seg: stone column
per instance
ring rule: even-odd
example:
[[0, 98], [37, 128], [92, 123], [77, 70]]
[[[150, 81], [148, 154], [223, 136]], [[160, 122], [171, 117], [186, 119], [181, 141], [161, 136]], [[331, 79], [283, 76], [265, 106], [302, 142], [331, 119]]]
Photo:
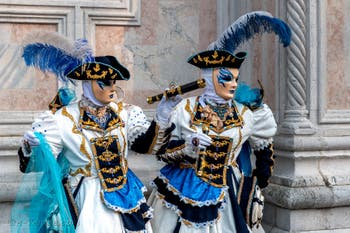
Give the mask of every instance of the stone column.
[[311, 134], [315, 133], [315, 129], [309, 119], [309, 112], [307, 104], [307, 87], [308, 83], [307, 76], [307, 35], [306, 31], [308, 26], [306, 19], [306, 3], [302, 0], [297, 0], [295, 1], [287, 1], [287, 18], [286, 22], [290, 25], [292, 32], [292, 41], [287, 50], [287, 65], [286, 88], [287, 98], [285, 104], [284, 118], [280, 127], [280, 131], [286, 134]]

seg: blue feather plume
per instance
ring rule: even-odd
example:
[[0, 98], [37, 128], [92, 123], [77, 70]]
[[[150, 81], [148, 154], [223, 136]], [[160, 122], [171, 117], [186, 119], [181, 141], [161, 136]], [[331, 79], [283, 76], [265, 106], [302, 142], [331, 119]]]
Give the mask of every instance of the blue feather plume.
[[48, 71], [53, 73], [60, 79], [65, 82], [69, 81], [64, 75], [66, 70], [71, 69], [80, 64], [81, 64], [81, 61], [67, 54], [60, 49], [54, 46], [47, 44], [35, 43], [24, 46], [23, 53], [23, 57], [27, 66], [33, 66], [45, 72]]
[[57, 78], [66, 83], [70, 80], [65, 75], [74, 68], [86, 62], [92, 61], [94, 60], [91, 48], [86, 39], [79, 39], [72, 43], [66, 38], [56, 33], [38, 33], [32, 35], [32, 40], [37, 39], [37, 41], [32, 41], [23, 46], [23, 52], [22, 56], [24, 59], [27, 66], [33, 66], [44, 72], [51, 72], [55, 74]]
[[280, 41], [285, 47], [289, 45], [291, 41], [291, 29], [285, 22], [280, 19], [272, 17], [270, 13], [262, 11], [254, 11], [246, 14], [237, 19], [232, 25], [228, 27], [222, 35], [214, 42], [210, 46], [211, 49], [222, 49], [226, 50], [230, 52], [234, 52], [239, 45], [257, 35], [265, 33], [274, 33], [278, 36]]
[[245, 105], [246, 105], [251, 108], [257, 108], [261, 106], [262, 105], [263, 95], [260, 88], [253, 88], [251, 87], [247, 84], [243, 82], [240, 82], [235, 92], [235, 97], [234, 97], [236, 101]]

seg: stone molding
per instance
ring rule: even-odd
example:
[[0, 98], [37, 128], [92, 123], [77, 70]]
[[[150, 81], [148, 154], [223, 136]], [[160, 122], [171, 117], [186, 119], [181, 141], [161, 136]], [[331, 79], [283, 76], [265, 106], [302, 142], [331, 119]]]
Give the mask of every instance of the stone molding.
[[317, 52], [318, 64], [324, 64], [318, 66], [317, 72], [317, 76], [320, 81], [318, 89], [318, 99], [320, 100], [319, 104], [318, 119], [318, 124], [350, 124], [350, 109], [341, 109], [337, 110], [333, 109], [327, 109], [327, 98], [328, 100], [327, 91], [327, 55], [327, 17], [321, 17], [327, 15], [327, 1], [318, 1], [317, 12], [318, 10], [317, 25], [317, 42], [318, 46]]
[[324, 186], [310, 187], [294, 187], [296, 188], [287, 187], [275, 184], [270, 184], [264, 191], [263, 190], [266, 201], [280, 207], [285, 208], [292, 210], [299, 209], [328, 208], [333, 207], [350, 206], [350, 199], [347, 197], [350, 192], [350, 185], [333, 186], [329, 187]]
[[24, 0], [8, 0], [0, 2], [0, 22], [17, 23], [36, 23], [57, 24], [58, 30], [59, 33], [74, 39], [90, 35], [94, 31], [90, 28], [99, 25], [112, 25], [135, 26], [139, 26], [141, 23], [141, 0], [121, 0], [117, 1], [107, 0], [94, 1], [90, 0], [50, 1], [37, 0], [28, 4], [28, 2]]
[[[291, 137], [287, 135], [277, 135], [274, 139], [275, 149], [278, 150], [292, 151], [297, 152], [301, 152], [318, 151], [323, 148], [323, 149], [328, 151], [331, 150], [349, 150], [349, 144], [350, 136], [341, 135], [337, 136], [311, 136], [313, 137], [305, 136]], [[303, 157], [309, 157], [305, 153]]]

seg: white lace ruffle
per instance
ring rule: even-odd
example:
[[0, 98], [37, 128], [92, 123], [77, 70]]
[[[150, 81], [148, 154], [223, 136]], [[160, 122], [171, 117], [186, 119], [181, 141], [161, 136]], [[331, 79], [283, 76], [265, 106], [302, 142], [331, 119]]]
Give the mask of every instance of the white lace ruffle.
[[162, 201], [163, 206], [175, 212], [178, 216], [180, 221], [185, 224], [195, 228], [197, 229], [209, 226], [214, 226], [219, 220], [221, 216], [221, 212], [225, 209], [227, 204], [225, 198], [224, 198], [221, 206], [219, 209], [218, 217], [215, 220], [203, 222], [202, 223], [192, 222], [186, 219], [185, 219], [181, 216], [182, 212], [177, 206], [170, 203], [166, 201], [160, 193], [156, 192], [157, 198]]
[[[221, 193], [221, 194], [218, 199], [214, 200], [199, 201], [191, 199], [182, 195], [182, 193], [169, 183], [169, 180], [163, 175], [161, 174], [157, 177], [161, 179], [162, 179], [165, 184], [166, 182], [166, 186], [167, 190], [171, 192], [175, 195], [180, 197], [180, 200], [187, 204], [194, 206], [200, 206], [198, 207], [206, 206], [215, 205], [222, 201], [223, 201], [225, 196], [223, 195], [224, 191], [228, 189], [228, 187], [223, 187]], [[154, 188], [157, 189], [157, 187], [153, 181], [149, 184]]]
[[272, 138], [264, 139], [259, 138], [252, 136], [251, 136], [249, 140], [250, 143], [253, 150], [259, 150], [263, 149], [267, 147], [271, 144], [273, 143], [273, 139]]

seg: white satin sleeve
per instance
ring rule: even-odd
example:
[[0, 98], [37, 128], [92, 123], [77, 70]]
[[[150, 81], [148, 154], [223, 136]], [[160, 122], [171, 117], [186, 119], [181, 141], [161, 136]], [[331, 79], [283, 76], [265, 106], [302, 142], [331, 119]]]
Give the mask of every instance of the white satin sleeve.
[[267, 146], [273, 142], [273, 137], [276, 133], [277, 129], [277, 125], [272, 112], [268, 105], [264, 104], [263, 105], [263, 106], [257, 110], [253, 111], [253, 121], [252, 134], [249, 139], [250, 145], [251, 145], [253, 150], [257, 150], [262, 149]]
[[55, 116], [51, 111], [45, 111], [45, 112], [41, 114], [36, 118], [32, 124], [32, 130], [33, 132], [37, 132], [45, 136], [45, 138], [51, 149], [53, 153], [56, 158], [62, 150], [63, 148], [63, 142], [62, 140], [60, 131], [56, 121]]

